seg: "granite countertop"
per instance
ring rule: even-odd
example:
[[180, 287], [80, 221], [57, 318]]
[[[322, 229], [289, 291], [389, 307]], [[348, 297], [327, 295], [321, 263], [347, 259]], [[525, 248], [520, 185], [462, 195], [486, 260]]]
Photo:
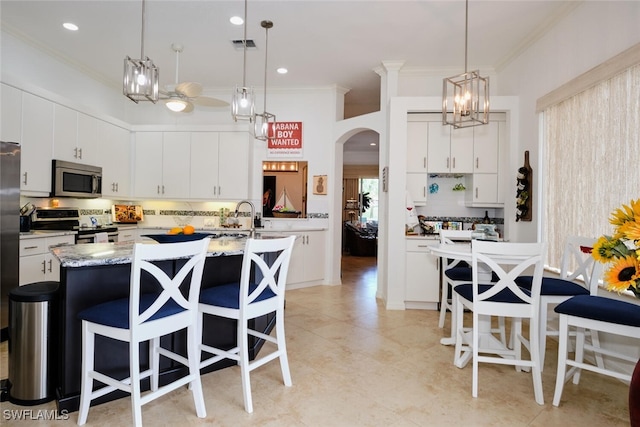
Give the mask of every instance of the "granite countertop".
[[[60, 261], [62, 267], [85, 267], [124, 264], [131, 263], [134, 243], [132, 242], [120, 242], [116, 243], [94, 243], [71, 245], [60, 245], [51, 247], [50, 250], [55, 257]], [[219, 238], [211, 240], [208, 251], [208, 256], [241, 255], [244, 251], [246, 239], [242, 238]], [[155, 242], [146, 242], [143, 244], [160, 244]]]

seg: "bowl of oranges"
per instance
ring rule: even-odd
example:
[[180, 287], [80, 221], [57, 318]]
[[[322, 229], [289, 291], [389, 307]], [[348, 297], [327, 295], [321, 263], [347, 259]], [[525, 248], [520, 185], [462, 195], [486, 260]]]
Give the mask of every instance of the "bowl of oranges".
[[182, 227], [173, 227], [165, 234], [151, 234], [141, 236], [143, 237], [147, 237], [152, 239], [159, 243], [170, 243], [190, 241], [199, 240], [212, 235], [209, 233], [196, 233], [195, 228], [191, 225], [186, 225]]

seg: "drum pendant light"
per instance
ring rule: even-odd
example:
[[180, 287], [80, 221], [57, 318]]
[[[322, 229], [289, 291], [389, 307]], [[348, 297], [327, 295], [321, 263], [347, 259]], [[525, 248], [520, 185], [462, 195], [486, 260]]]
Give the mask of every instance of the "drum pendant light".
[[246, 30], [247, 24], [247, 0], [244, 1], [244, 18], [243, 29], [244, 33], [243, 38], [243, 77], [242, 86], [236, 86], [232, 97], [231, 109], [233, 119], [234, 121], [243, 120], [253, 121], [255, 112], [254, 99], [254, 93], [252, 88], [246, 86], [246, 64], [247, 42], [247, 34]]
[[[466, 0], [465, 25], [465, 72], [461, 74], [443, 79], [443, 88], [442, 117], [443, 125], [451, 125], [455, 128], [460, 128], [481, 125], [489, 123], [489, 78], [480, 77], [479, 70], [467, 71], [468, 16], [468, 0]], [[452, 111], [448, 110], [452, 107]]]
[[273, 138], [273, 125], [275, 122], [276, 116], [267, 112], [266, 108], [267, 92], [267, 69], [268, 47], [268, 30], [273, 27], [273, 22], [266, 20], [261, 21], [261, 25], [265, 30], [265, 60], [264, 83], [263, 114], [256, 114], [253, 127], [253, 131], [255, 138], [262, 141], [266, 141], [271, 138]]
[[140, 101], [150, 101], [154, 103], [158, 101], [159, 97], [159, 69], [154, 65], [152, 60], [144, 56], [145, 11], [145, 1], [142, 1], [142, 20], [141, 43], [141, 52], [140, 59], [133, 59], [126, 55], [124, 62], [123, 94], [136, 103]]

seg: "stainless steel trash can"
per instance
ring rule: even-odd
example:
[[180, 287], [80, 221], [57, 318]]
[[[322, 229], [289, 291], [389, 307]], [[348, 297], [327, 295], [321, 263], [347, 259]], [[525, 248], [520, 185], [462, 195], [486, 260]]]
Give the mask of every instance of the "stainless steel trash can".
[[9, 388], [8, 397], [11, 402], [20, 405], [36, 405], [50, 401], [55, 397], [54, 388], [55, 384], [53, 380], [55, 357], [54, 347], [57, 339], [52, 335], [57, 331], [57, 303], [59, 282], [38, 282], [15, 288], [9, 292], [9, 339], [8, 343], [9, 369]]

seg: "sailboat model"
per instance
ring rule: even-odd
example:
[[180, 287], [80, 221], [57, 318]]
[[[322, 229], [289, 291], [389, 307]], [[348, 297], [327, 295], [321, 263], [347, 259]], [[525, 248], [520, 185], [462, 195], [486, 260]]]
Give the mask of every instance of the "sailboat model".
[[286, 188], [283, 188], [282, 192], [275, 205], [272, 212], [275, 218], [296, 218], [299, 216], [300, 212], [296, 210], [293, 204], [287, 195]]

